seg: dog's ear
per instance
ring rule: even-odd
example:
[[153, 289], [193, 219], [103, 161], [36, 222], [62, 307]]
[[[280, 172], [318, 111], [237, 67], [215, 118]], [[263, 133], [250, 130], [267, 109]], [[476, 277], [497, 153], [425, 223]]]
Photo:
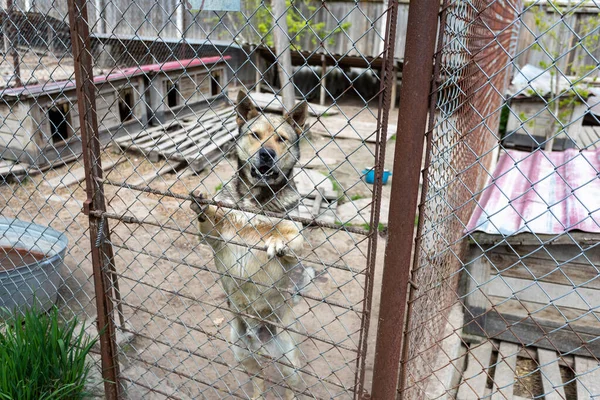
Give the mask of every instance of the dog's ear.
[[237, 116], [236, 123], [241, 127], [248, 121], [254, 118], [260, 114], [252, 102], [248, 94], [241, 89], [238, 94], [236, 108]]
[[297, 104], [291, 112], [285, 114], [285, 118], [288, 123], [294, 128], [299, 135], [303, 133], [305, 123], [308, 115], [308, 107], [306, 101], [302, 101], [301, 103]]

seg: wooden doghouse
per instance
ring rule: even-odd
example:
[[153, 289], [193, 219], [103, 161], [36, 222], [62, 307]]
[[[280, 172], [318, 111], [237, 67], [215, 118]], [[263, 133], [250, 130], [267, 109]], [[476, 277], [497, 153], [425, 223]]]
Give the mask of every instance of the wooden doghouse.
[[[79, 130], [79, 115], [75, 85], [75, 81], [61, 81], [7, 89], [3, 92], [0, 104], [0, 113], [3, 117], [0, 127], [0, 158], [37, 166], [47, 165], [57, 160], [66, 161], [72, 160], [81, 154], [82, 146]], [[106, 144], [114, 137], [141, 129], [147, 121], [145, 108], [140, 98], [145, 86], [143, 76], [114, 74], [106, 76], [99, 76], [94, 79], [97, 89], [96, 105], [101, 143]]]
[[[111, 74], [94, 77], [97, 93], [96, 106], [100, 139], [103, 145], [124, 135], [134, 135], [146, 126], [150, 119], [156, 124], [193, 115], [196, 111], [208, 107], [215, 98], [222, 96], [221, 89], [227, 81], [224, 63], [230, 56], [184, 60], [123, 69]], [[50, 164], [57, 160], [68, 161], [81, 155], [82, 146], [79, 131], [79, 115], [74, 81], [61, 81], [7, 89], [3, 91], [0, 106], [0, 158], [38, 166]]]
[[217, 56], [198, 59], [181, 60], [143, 67], [149, 79], [148, 87], [149, 91], [150, 120], [152, 124], [161, 124], [173, 119], [180, 119], [187, 116], [194, 116], [198, 111], [207, 108], [211, 100], [223, 95], [223, 88], [229, 80], [225, 61], [230, 59], [230, 55], [222, 57]]
[[600, 168], [600, 151], [584, 151], [570, 150], [548, 153], [539, 150], [533, 153], [510, 151], [501, 157], [488, 187], [482, 194], [476, 209], [467, 227], [471, 240], [462, 275], [462, 292], [465, 309], [465, 333], [489, 337], [505, 341], [583, 355], [600, 356], [600, 341], [596, 340], [600, 333], [600, 249], [597, 245], [600, 241], [600, 182], [597, 178], [597, 172]]

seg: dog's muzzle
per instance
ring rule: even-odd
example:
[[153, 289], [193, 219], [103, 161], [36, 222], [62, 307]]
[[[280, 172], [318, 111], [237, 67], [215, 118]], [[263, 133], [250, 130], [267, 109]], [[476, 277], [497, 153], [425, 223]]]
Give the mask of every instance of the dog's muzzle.
[[275, 150], [266, 148], [261, 148], [258, 153], [258, 160], [252, 166], [251, 174], [255, 178], [263, 179], [276, 178], [279, 173], [275, 161], [277, 157]]

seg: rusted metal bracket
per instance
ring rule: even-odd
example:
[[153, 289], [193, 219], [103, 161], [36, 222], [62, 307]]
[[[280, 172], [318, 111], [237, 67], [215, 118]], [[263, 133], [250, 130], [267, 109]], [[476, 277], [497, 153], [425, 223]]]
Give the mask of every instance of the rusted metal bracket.
[[[118, 287], [108, 271], [114, 270], [114, 256], [110, 243], [108, 222], [101, 223], [102, 219], [94, 215], [93, 211], [106, 211], [105, 201], [102, 185], [96, 181], [102, 178], [102, 170], [100, 160], [100, 147], [96, 106], [96, 88], [93, 81], [92, 61], [86, 0], [68, 0], [68, 8], [76, 87], [83, 153], [87, 198], [83, 207], [83, 213], [89, 216], [89, 227], [94, 285], [97, 310], [98, 330], [100, 334], [101, 360], [106, 399], [115, 400], [120, 398], [119, 371], [115, 333], [114, 314], [114, 304], [111, 299], [111, 291], [118, 291]], [[102, 238], [100, 245], [96, 246], [97, 238]]]

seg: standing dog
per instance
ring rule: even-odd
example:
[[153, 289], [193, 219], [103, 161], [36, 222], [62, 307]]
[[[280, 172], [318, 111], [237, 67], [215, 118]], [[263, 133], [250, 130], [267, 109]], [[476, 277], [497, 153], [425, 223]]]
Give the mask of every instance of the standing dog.
[[[304, 244], [298, 224], [288, 220], [275, 219], [252, 213], [202, 205], [193, 201], [192, 208], [198, 215], [200, 230], [212, 247], [216, 266], [221, 276], [221, 283], [228, 298], [228, 304], [235, 316], [231, 324], [230, 338], [235, 357], [253, 377], [254, 399], [262, 398], [265, 390], [264, 382], [261, 377], [260, 353], [279, 361], [278, 366], [284, 374], [288, 387], [286, 398], [295, 398], [291, 388], [297, 387], [300, 379], [295, 369], [299, 367], [298, 340], [295, 333], [296, 321], [292, 311], [290, 287], [294, 285], [291, 270], [300, 267], [297, 257]], [[300, 199], [293, 181], [293, 168], [299, 158], [299, 142], [307, 116], [307, 105], [305, 101], [283, 116], [260, 114], [245, 93], [239, 92], [236, 110], [240, 135], [237, 141], [237, 174], [216, 196], [215, 200], [244, 208], [286, 213], [296, 207]], [[266, 252], [235, 244], [231, 241], [268, 248]]]

